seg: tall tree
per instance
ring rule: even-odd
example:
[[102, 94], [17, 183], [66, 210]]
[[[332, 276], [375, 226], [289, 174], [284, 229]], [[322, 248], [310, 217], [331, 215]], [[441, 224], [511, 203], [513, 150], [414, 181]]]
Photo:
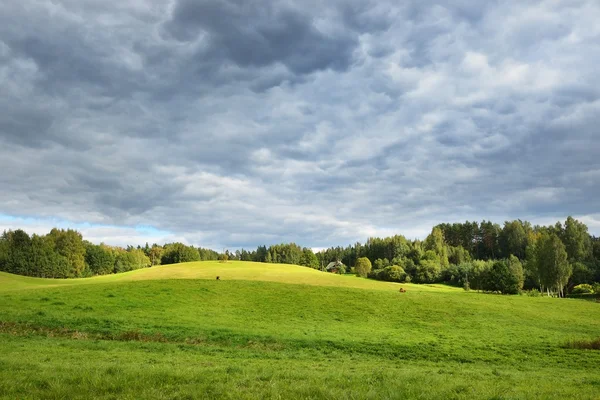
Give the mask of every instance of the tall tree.
[[560, 296], [564, 296], [564, 288], [567, 284], [572, 272], [572, 268], [568, 261], [567, 253], [564, 245], [558, 236], [554, 233], [548, 233], [544, 232], [539, 239], [536, 248], [536, 256], [537, 272], [541, 283], [548, 293], [548, 295], [550, 290], [556, 291]]
[[316, 269], [318, 269], [319, 265], [319, 262], [317, 257], [314, 253], [310, 248], [304, 248], [302, 251], [302, 255], [300, 259], [299, 265], [300, 265]]
[[12, 232], [10, 230], [7, 234], [8, 245], [9, 249], [8, 254], [8, 259], [6, 265], [7, 266], [6, 271], [11, 273], [23, 275], [36, 276], [31, 261], [31, 239], [25, 231], [19, 229]]
[[489, 259], [494, 259], [500, 254], [499, 247], [499, 240], [501, 228], [498, 224], [494, 224], [490, 221], [482, 221], [480, 225], [480, 232], [479, 253], [479, 258], [488, 260]]
[[523, 223], [519, 220], [506, 222], [500, 234], [500, 242], [503, 256], [507, 258], [511, 255], [514, 255], [520, 259], [524, 259], [526, 254], [527, 236]]
[[439, 257], [439, 261], [442, 268], [447, 268], [449, 264], [448, 258], [447, 247], [445, 243], [443, 233], [441, 229], [436, 227], [432, 230], [431, 234], [427, 237], [424, 243], [424, 249], [433, 251]]
[[56, 250], [59, 254], [67, 259], [69, 270], [69, 277], [81, 277], [86, 266], [85, 261], [85, 248], [81, 234], [78, 232], [70, 229], [66, 230], [59, 230], [55, 228], [48, 235], [53, 242]]
[[9, 236], [8, 232], [4, 231], [0, 238], [0, 271], [7, 271], [8, 265], [10, 246], [9, 240]]
[[586, 225], [570, 216], [565, 221], [564, 227], [561, 231], [561, 238], [564, 244], [570, 262], [581, 262], [590, 260], [592, 257], [592, 242]]
[[113, 273], [115, 268], [115, 255], [113, 251], [102, 244], [100, 245], [95, 245], [89, 242], [85, 242], [85, 260], [92, 274], [97, 275], [103, 275]]

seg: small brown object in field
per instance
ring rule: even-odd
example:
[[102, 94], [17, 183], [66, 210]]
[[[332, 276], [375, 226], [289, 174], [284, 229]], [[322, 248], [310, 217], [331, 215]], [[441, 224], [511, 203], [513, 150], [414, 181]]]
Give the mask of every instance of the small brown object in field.
[[399, 292], [401, 293], [405, 293], [407, 291], [403, 288], [400, 288]]
[[218, 276], [217, 275], [216, 280], [220, 280], [220, 276]]

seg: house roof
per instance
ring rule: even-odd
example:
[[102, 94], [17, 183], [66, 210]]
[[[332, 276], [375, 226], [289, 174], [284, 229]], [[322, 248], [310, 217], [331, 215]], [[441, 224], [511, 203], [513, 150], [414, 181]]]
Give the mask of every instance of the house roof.
[[326, 270], [328, 270], [337, 267], [343, 266], [345, 265], [341, 262], [339, 261], [336, 261], [329, 263], [326, 268]]

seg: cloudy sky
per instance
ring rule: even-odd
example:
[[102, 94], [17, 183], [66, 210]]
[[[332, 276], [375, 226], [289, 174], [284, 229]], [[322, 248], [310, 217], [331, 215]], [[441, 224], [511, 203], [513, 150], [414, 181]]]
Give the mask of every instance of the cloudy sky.
[[245, 247], [291, 241], [314, 248], [364, 241], [368, 236], [401, 233], [410, 238], [424, 237], [435, 223], [488, 219], [499, 223], [516, 217], [546, 224], [573, 214], [588, 224], [591, 233], [600, 235], [600, 3], [596, 0], [433, 1], [295, 0], [177, 0], [170, 2], [146, 0], [2, 0], [0, 10], [0, 229], [24, 228], [30, 232], [45, 232], [53, 226], [78, 228], [89, 240], [118, 244], [179, 240], [216, 249]]

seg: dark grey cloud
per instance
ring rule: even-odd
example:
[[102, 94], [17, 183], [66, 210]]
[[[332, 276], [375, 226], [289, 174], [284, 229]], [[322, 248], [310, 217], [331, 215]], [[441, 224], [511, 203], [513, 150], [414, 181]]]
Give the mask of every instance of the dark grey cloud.
[[[25, 1], [0, 3], [0, 209], [0, 214], [27, 218], [0, 220], [3, 225], [50, 226], [54, 220], [80, 225], [93, 237], [123, 243], [129, 240], [184, 240], [213, 248], [251, 246], [288, 240], [315, 247], [350, 243], [374, 235], [404, 233], [410, 237], [423, 236], [433, 224], [443, 221], [521, 218], [547, 224], [571, 214], [584, 220], [595, 234], [600, 234], [600, 213], [596, 207], [600, 184], [600, 93], [594, 83], [599, 80], [600, 32], [597, 28], [600, 6], [592, 0], [568, 3], [508, 1], [450, 2], [332, 1], [267, 1], [258, 6], [239, 1], [178, 1], [163, 5], [143, 0], [129, 0], [114, 4], [93, 0]], [[131, 228], [142, 225], [156, 228], [148, 234]]]
[[199, 42], [198, 60], [209, 58], [216, 58], [223, 62], [231, 62], [240, 67], [262, 67], [277, 63], [284, 64], [293, 74], [304, 74], [324, 69], [346, 70], [352, 62], [352, 53], [357, 44], [356, 35], [352, 31], [326, 32], [319, 31], [312, 20], [316, 17], [297, 7], [292, 7], [283, 1], [262, 3], [258, 5], [238, 0], [212, 0], [199, 2], [191, 0], [177, 0], [173, 6], [171, 19], [165, 23], [165, 29], [176, 39], [183, 42]]

